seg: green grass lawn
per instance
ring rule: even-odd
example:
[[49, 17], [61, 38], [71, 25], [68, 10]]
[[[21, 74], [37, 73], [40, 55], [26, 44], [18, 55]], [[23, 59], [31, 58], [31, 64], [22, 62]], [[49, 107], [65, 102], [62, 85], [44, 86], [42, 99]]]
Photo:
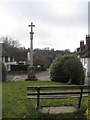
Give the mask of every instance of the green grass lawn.
[[[46, 82], [42, 81], [38, 82], [34, 81], [24, 81], [22, 82], [7, 82], [2, 84], [2, 115], [3, 119], [6, 118], [10, 119], [11, 118], [18, 118], [25, 118], [25, 120], [30, 119], [28, 120], [33, 120], [37, 119], [42, 120], [72, 120], [76, 119], [81, 120], [87, 120], [86, 115], [85, 117], [85, 112], [88, 106], [88, 98], [82, 98], [82, 101], [81, 108], [76, 111], [78, 112], [66, 114], [52, 115], [44, 114], [39, 111], [36, 111], [35, 107], [36, 105], [36, 100], [28, 100], [27, 97], [27, 86], [34, 86], [51, 85], [61, 85], [61, 83], [53, 82]], [[42, 105], [49, 106], [58, 106], [66, 104], [71, 104], [76, 105], [78, 103], [78, 99], [76, 98], [70, 98], [68, 99], [58, 99], [44, 100], [40, 100], [40, 106], [44, 106]]]

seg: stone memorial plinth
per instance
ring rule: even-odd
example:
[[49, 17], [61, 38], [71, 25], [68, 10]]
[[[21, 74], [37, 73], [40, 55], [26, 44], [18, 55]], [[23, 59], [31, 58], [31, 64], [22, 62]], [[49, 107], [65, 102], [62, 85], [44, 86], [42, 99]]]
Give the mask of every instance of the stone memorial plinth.
[[35, 76], [35, 67], [33, 66], [29, 66], [27, 69], [28, 75], [26, 80], [29, 81], [37, 80]]

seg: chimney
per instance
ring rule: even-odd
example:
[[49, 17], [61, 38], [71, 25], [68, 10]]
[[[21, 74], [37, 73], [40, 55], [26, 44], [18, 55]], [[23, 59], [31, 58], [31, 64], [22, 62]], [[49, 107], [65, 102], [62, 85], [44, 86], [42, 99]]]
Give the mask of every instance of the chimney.
[[80, 49], [84, 44], [84, 40], [81, 40], [80, 43]]
[[86, 42], [87, 50], [90, 50], [90, 35], [88, 35], [90, 34], [86, 35]]

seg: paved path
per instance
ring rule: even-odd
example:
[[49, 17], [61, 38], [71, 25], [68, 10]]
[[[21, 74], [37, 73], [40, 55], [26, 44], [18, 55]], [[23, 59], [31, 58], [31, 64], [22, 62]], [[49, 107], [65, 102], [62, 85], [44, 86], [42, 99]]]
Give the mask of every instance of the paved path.
[[[22, 74], [20, 73], [21, 74], [17, 73], [19, 74], [14, 73], [12, 74], [8, 74], [7, 79], [7, 80], [12, 81], [18, 81], [22, 80], [23, 81], [27, 78], [27, 74], [23, 73]], [[50, 81], [50, 79], [49, 75], [50, 77], [49, 70], [45, 71], [44, 71], [36, 73], [36, 77], [38, 80], [39, 81]]]
[[41, 109], [39, 110], [43, 113], [52, 114], [56, 114], [69, 113], [76, 112], [77, 110], [77, 108], [73, 106], [60, 106], [56, 107], [44, 107]]
[[40, 72], [36, 74], [37, 79], [40, 81], [50, 81], [50, 75], [49, 70], [41, 72]]

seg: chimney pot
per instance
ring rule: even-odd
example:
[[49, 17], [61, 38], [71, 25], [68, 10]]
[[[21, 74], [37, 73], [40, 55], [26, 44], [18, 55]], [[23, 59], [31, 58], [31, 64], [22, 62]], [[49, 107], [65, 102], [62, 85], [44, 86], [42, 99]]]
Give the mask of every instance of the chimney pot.
[[80, 42], [80, 46], [81, 48], [84, 44], [84, 40], [81, 40]]

